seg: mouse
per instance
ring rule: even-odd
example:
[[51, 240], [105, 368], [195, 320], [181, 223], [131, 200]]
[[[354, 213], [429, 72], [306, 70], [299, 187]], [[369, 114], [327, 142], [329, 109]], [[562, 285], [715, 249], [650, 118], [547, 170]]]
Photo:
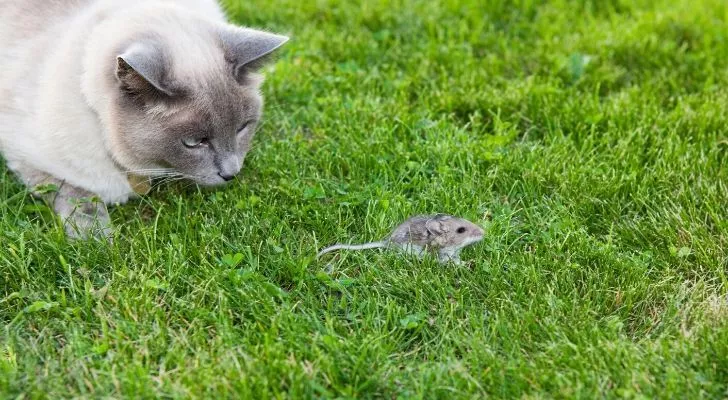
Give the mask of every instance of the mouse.
[[410, 218], [398, 226], [386, 237], [380, 241], [356, 245], [338, 244], [325, 248], [318, 253], [317, 258], [329, 252], [343, 249], [348, 250], [361, 250], [379, 248], [396, 250], [421, 257], [430, 252], [436, 253], [438, 261], [442, 264], [451, 263], [461, 266], [460, 253], [463, 248], [482, 240], [485, 233], [483, 228], [465, 219], [446, 214], [436, 214], [434, 215], [418, 215]]

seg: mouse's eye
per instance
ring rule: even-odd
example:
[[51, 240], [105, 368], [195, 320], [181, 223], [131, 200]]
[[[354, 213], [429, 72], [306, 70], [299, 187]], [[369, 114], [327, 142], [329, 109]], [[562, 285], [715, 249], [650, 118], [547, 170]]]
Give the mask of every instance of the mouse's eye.
[[465, 233], [466, 229], [465, 227], [460, 227], [455, 231], [460, 234]]

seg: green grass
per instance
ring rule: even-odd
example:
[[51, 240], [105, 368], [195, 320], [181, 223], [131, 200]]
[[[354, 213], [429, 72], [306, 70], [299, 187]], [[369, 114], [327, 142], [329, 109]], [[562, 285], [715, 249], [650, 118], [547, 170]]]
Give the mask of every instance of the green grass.
[[[728, 5], [722, 0], [518, 0], [297, 1], [232, 1], [227, 1], [232, 17], [241, 23], [292, 34], [293, 39], [268, 75], [266, 119], [240, 181], [218, 192], [167, 186], [145, 199], [114, 209], [111, 215], [121, 236], [114, 244], [67, 242], [45, 208], [33, 202], [4, 168], [0, 175], [0, 398], [122, 397], [133, 398], [347, 397], [382, 398], [596, 398], [725, 398], [728, 394], [728, 180], [728, 69]], [[338, 241], [378, 239], [410, 214], [448, 212], [476, 220], [489, 230], [484, 242], [463, 252], [468, 267], [446, 267], [378, 252], [345, 253], [318, 263], [312, 258], [318, 248]]]

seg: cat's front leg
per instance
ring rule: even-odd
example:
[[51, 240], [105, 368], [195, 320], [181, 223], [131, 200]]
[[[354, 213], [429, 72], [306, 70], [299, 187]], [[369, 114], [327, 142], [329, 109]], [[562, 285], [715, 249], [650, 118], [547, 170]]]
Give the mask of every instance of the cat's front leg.
[[52, 208], [62, 221], [66, 234], [72, 239], [88, 239], [94, 237], [102, 239], [110, 239], [112, 234], [111, 221], [106, 205], [95, 196], [92, 192], [76, 187], [48, 174], [23, 165], [11, 165], [11, 167], [30, 189], [35, 197], [42, 199]]

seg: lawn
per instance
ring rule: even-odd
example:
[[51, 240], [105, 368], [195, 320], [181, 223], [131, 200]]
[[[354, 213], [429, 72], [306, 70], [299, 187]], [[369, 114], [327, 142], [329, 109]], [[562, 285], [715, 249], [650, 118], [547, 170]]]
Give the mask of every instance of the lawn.
[[[239, 23], [291, 34], [292, 40], [267, 74], [265, 120], [240, 180], [220, 191], [207, 191], [181, 184], [161, 186], [148, 197], [111, 210], [118, 237], [114, 243], [68, 242], [46, 208], [33, 201], [5, 168], [0, 168], [0, 398], [257, 398], [280, 397], [441, 398], [654, 398], [725, 398], [728, 394], [728, 116], [728, 4], [722, 0], [492, 0], [298, 1], [228, 0], [230, 16]], [[487, 228], [486, 239], [462, 253], [467, 266], [444, 266], [374, 250], [313, 259], [318, 248], [337, 242], [376, 240], [411, 214], [445, 212], [469, 218]]]

